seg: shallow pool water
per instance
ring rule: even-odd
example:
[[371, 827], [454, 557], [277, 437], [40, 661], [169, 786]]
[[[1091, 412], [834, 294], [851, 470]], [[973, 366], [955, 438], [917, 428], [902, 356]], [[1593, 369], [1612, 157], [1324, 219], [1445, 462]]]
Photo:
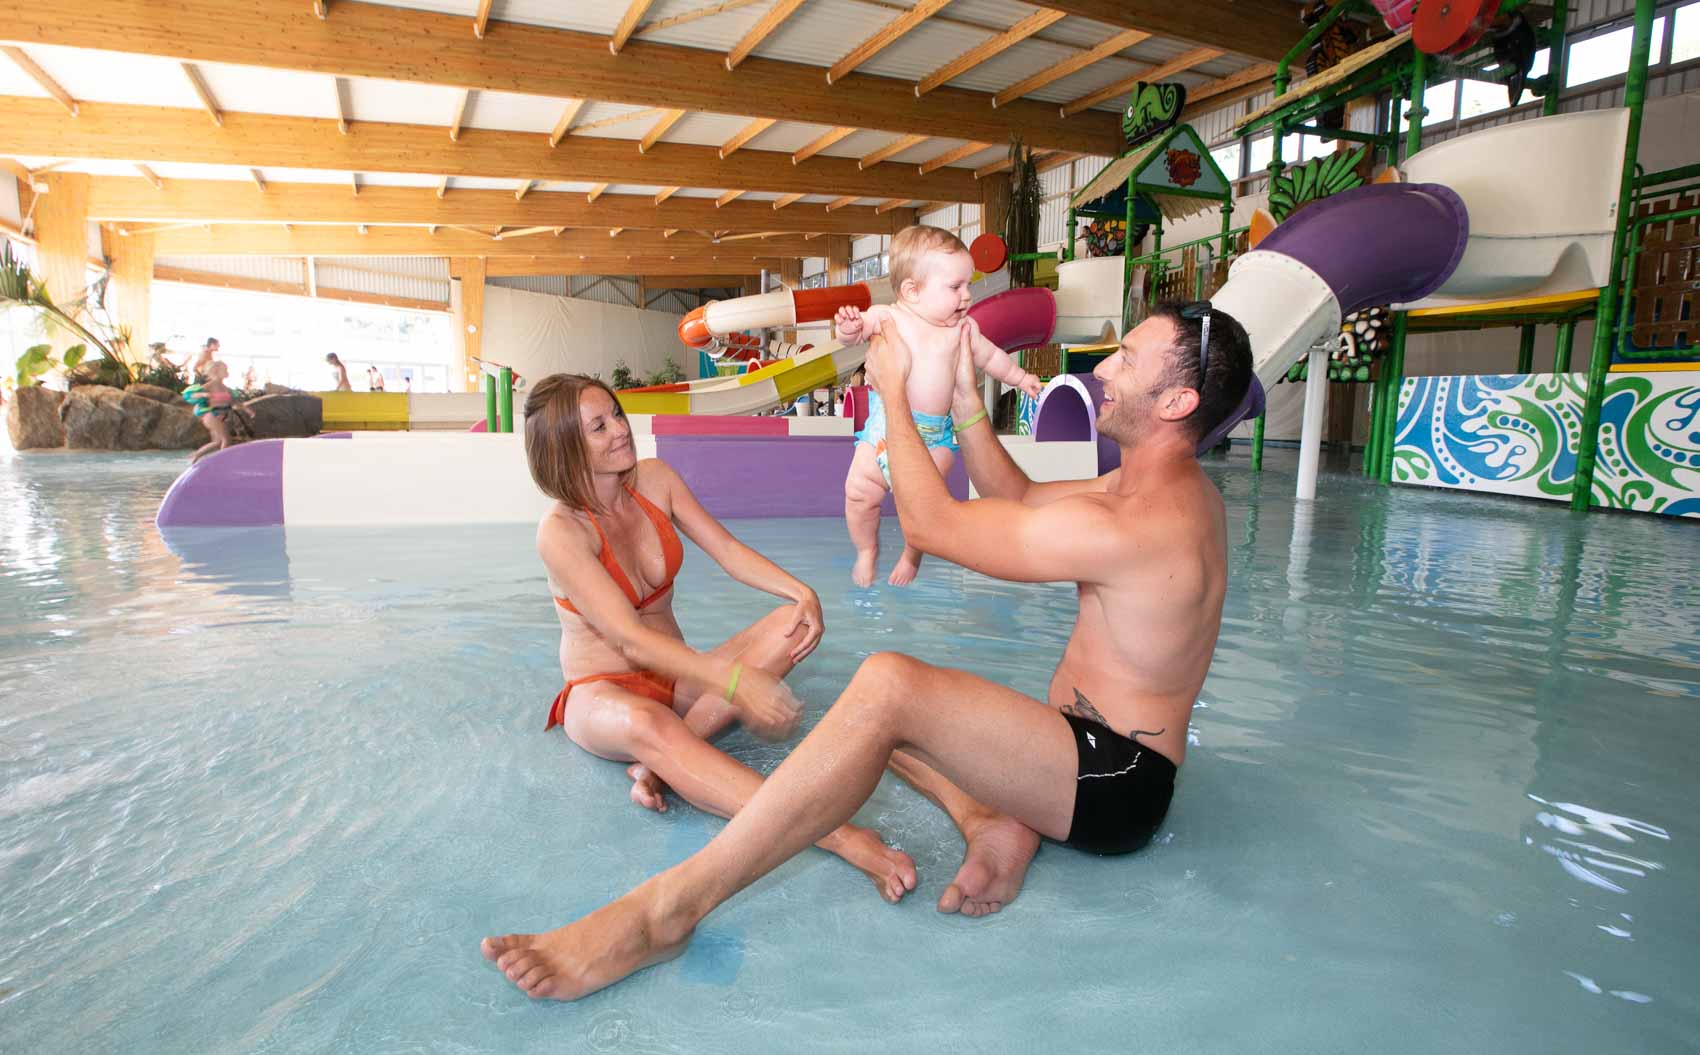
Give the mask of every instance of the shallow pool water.
[[[1374, 486], [1343, 470], [1326, 476], [1314, 510], [1296, 513], [1287, 453], [1258, 477], [1239, 459], [1208, 464], [1229, 501], [1231, 578], [1221, 645], [1197, 712], [1175, 805], [1155, 845], [1130, 859], [1100, 859], [1046, 846], [1014, 906], [987, 921], [938, 916], [932, 904], [956, 868], [961, 844], [944, 815], [889, 777], [859, 817], [917, 858], [921, 888], [894, 908], [838, 860], [811, 850], [712, 915], [684, 956], [574, 1006], [531, 1004], [477, 955], [482, 934], [552, 926], [578, 916], [701, 846], [722, 823], [682, 805], [659, 817], [628, 805], [621, 767], [588, 757], [542, 726], [558, 681], [554, 620], [528, 526], [455, 530], [156, 532], [151, 515], [182, 462], [176, 456], [0, 455], [0, 1052], [898, 1051], [1683, 1052], [1700, 1036], [1700, 767], [1700, 589], [1693, 580], [1696, 526], [1651, 516], [1573, 514], [1556, 505]], [[1040, 692], [1073, 620], [1070, 588], [1001, 584], [934, 561], [914, 589], [852, 590], [841, 522], [744, 521], [734, 530], [821, 591], [829, 636], [792, 682], [816, 719], [867, 653], [892, 647]], [[690, 551], [681, 580], [680, 620], [693, 643], [709, 645], [769, 607]], [[734, 731], [723, 744], [761, 769], [784, 750]]]

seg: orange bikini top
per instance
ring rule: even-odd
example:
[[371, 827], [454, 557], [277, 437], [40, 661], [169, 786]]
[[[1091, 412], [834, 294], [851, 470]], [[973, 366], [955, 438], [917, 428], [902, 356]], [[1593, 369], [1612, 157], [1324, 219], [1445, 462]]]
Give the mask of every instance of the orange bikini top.
[[[678, 535], [666, 514], [627, 484], [626, 489], [644, 511], [654, 526], [662, 545], [665, 569], [665, 581], [647, 597], [640, 599], [630, 579], [616, 560], [607, 538], [594, 514], [588, 514], [601, 542], [599, 559], [609, 574], [624, 592], [635, 608], [643, 609], [664, 595], [669, 591], [682, 564], [683, 550]], [[567, 599], [556, 596], [555, 604], [568, 611], [579, 615], [578, 610]]]

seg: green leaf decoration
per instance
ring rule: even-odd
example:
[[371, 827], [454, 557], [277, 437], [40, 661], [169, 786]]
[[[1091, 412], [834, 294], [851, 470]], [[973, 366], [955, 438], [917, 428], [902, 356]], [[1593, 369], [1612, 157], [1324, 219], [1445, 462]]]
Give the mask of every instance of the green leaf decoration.
[[87, 345], [79, 344], [67, 349], [62, 357], [62, 365], [67, 370], [73, 369], [80, 363], [87, 353]]

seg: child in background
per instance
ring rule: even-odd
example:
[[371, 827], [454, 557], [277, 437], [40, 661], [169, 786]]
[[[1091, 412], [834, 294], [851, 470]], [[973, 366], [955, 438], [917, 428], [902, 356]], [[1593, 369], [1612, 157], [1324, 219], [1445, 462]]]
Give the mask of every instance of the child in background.
[[[838, 338], [847, 344], [870, 339], [888, 318], [911, 350], [913, 364], [906, 389], [915, 423], [941, 474], [948, 471], [958, 446], [949, 412], [962, 330], [969, 331], [974, 364], [991, 376], [1036, 397], [1042, 388], [1037, 377], [1016, 365], [1009, 355], [985, 338], [966, 314], [970, 301], [968, 287], [974, 268], [966, 247], [953, 233], [937, 228], [917, 225], [905, 229], [893, 238], [890, 249], [890, 280], [897, 302], [860, 311], [852, 307], [841, 308], [835, 319]], [[880, 505], [891, 483], [885, 447], [885, 410], [877, 394], [871, 394], [867, 423], [859, 434], [846, 483], [846, 519], [857, 554], [852, 576], [857, 586], [871, 586], [877, 567]], [[917, 573], [922, 554], [908, 545], [887, 581], [892, 585], [908, 585]]]
[[225, 448], [231, 442], [226, 420], [231, 411], [233, 396], [225, 381], [228, 375], [228, 367], [222, 360], [214, 360], [206, 366], [204, 382], [189, 386], [182, 394], [183, 399], [190, 404], [211, 437], [211, 441], [195, 451], [191, 458], [192, 464], [206, 455]]

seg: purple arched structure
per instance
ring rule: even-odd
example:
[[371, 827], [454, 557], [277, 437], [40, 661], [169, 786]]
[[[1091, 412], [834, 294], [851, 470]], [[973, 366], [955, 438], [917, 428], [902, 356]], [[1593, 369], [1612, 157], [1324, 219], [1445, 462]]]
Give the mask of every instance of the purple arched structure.
[[1092, 374], [1062, 374], [1053, 378], [1042, 392], [1036, 414], [1033, 434], [1035, 441], [1094, 441], [1097, 445], [1098, 471], [1100, 475], [1120, 467], [1120, 449], [1114, 442], [1099, 434], [1096, 425], [1097, 409], [1102, 400], [1102, 384]]

